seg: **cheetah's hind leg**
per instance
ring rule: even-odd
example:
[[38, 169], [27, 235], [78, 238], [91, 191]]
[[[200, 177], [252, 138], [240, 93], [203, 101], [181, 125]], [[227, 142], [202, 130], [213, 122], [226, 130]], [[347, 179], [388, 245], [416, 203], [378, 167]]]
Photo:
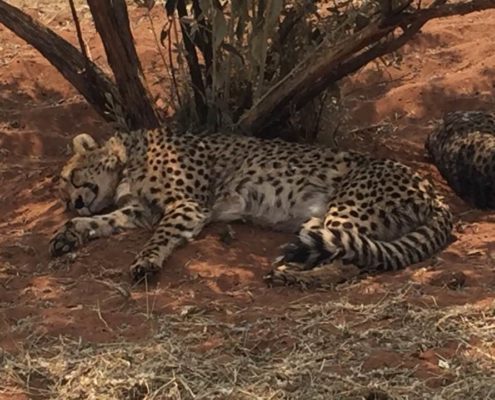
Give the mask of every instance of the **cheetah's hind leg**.
[[344, 250], [332, 242], [324, 239], [323, 235], [322, 222], [320, 218], [312, 217], [302, 227], [296, 240], [282, 247], [282, 255], [275, 260], [272, 271], [264, 277], [265, 281], [272, 286], [283, 285], [298, 285], [304, 288], [323, 287], [332, 287], [346, 280], [349, 273], [349, 268], [345, 267], [345, 272], [340, 261]]
[[324, 230], [322, 226], [323, 222], [320, 218], [312, 217], [302, 225], [297, 238], [292, 242], [281, 247], [281, 256], [277, 258], [273, 264], [276, 267], [283, 265], [290, 265], [290, 269], [309, 270], [321, 264], [330, 262], [342, 256], [342, 249], [336, 246], [331, 246], [325, 242], [323, 235]]
[[346, 282], [359, 275], [362, 271], [357, 267], [351, 264], [343, 265], [340, 259], [332, 262], [318, 266], [311, 269], [305, 269], [301, 264], [282, 264], [272, 269], [264, 278], [269, 286], [299, 286], [304, 289], [321, 288], [332, 288], [339, 284]]

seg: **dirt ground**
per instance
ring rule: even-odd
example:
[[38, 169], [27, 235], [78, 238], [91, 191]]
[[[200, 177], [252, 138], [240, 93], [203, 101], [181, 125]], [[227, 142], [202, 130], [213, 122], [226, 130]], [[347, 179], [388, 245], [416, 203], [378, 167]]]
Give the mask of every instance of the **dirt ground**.
[[[0, 360], [0, 397], [12, 399], [42, 398], [209, 399], [495, 399], [495, 229], [493, 214], [473, 210], [454, 195], [424, 155], [423, 144], [433, 122], [445, 111], [463, 108], [494, 109], [495, 77], [495, 11], [431, 21], [413, 41], [401, 50], [401, 66], [369, 66], [342, 83], [348, 111], [346, 129], [352, 133], [340, 139], [341, 146], [399, 159], [432, 178], [458, 217], [454, 243], [434, 259], [400, 272], [361, 277], [330, 290], [308, 291], [292, 288], [267, 288], [262, 279], [279, 247], [289, 236], [239, 224], [211, 226], [193, 243], [178, 250], [167, 263], [155, 285], [133, 287], [127, 274], [134, 255], [150, 235], [146, 232], [134, 232], [95, 242], [71, 256], [52, 261], [47, 252], [50, 235], [68, 218], [56, 197], [54, 180], [65, 158], [72, 136], [87, 131], [102, 139], [110, 133], [109, 127], [42, 56], [0, 25]], [[152, 91], [163, 95], [162, 68], [144, 11], [132, 9], [131, 13], [138, 50]], [[34, 4], [23, 8], [75, 44], [74, 27], [65, 5], [36, 8]], [[103, 49], [90, 25], [87, 8], [82, 10], [83, 22], [94, 61], [104, 65]], [[158, 27], [161, 16], [159, 11], [152, 15]]]

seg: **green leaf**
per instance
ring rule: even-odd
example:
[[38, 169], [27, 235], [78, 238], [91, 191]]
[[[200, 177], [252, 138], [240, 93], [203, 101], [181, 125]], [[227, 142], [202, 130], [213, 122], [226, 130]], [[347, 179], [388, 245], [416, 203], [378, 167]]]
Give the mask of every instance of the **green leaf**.
[[214, 15], [213, 28], [213, 46], [214, 50], [218, 49], [224, 38], [228, 30], [226, 21], [223, 12], [217, 10]]
[[255, 64], [259, 66], [263, 63], [263, 57], [267, 49], [267, 42], [264, 40], [264, 36], [262, 30], [254, 28], [252, 34], [250, 48], [250, 52], [252, 57]]
[[275, 26], [275, 25], [279, 18], [282, 10], [283, 4], [283, 0], [272, 0], [268, 2], [268, 7], [266, 11], [266, 28], [264, 28], [269, 30], [267, 31], [271, 31]]

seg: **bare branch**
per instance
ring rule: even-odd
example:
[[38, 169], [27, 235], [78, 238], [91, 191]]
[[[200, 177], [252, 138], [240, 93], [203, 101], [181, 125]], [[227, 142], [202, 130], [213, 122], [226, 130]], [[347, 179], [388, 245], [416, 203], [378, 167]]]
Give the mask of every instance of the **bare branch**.
[[115, 102], [120, 103], [120, 96], [116, 87], [100, 68], [82, 55], [74, 46], [51, 30], [39, 23], [19, 9], [8, 4], [4, 1], [0, 0], [0, 22], [17, 35], [35, 48], [77, 89], [102, 117], [110, 121], [114, 118], [107, 113], [107, 101], [104, 93], [110, 93], [113, 97]]
[[399, 23], [395, 19], [400, 19], [400, 23], [411, 23], [422, 21], [424, 23], [432, 19], [441, 18], [457, 15], [464, 15], [489, 9], [495, 8], [495, 0], [473, 0], [469, 2], [447, 4], [443, 1], [437, 2], [438, 6], [434, 6], [424, 9], [422, 9], [410, 14], [400, 15], [392, 17], [387, 23], [396, 25]]
[[77, 36], [81, 51], [84, 57], [88, 60], [90, 60], [90, 58], [88, 54], [88, 50], [86, 46], [86, 44], [83, 38], [82, 32], [78, 16], [77, 15], [77, 11], [74, 4], [74, 0], [69, 0], [69, 3], [73, 20], [75, 25], [76, 31]]

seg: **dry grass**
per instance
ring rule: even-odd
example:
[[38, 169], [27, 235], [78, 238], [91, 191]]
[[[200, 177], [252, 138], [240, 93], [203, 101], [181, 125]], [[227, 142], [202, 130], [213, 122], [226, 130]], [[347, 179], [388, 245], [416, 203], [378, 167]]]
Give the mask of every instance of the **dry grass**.
[[[242, 309], [234, 317], [235, 323], [225, 323], [196, 309], [186, 309], [182, 315], [170, 315], [155, 321], [156, 332], [152, 339], [137, 343], [122, 342], [101, 344], [82, 343], [68, 338], [51, 339], [39, 338], [17, 355], [4, 354], [0, 374], [4, 394], [18, 392], [54, 399], [368, 399], [495, 399], [495, 365], [493, 353], [495, 337], [495, 305], [484, 311], [470, 305], [434, 309], [410, 305], [404, 298], [412, 286], [407, 286], [399, 293], [391, 294], [378, 303], [367, 305], [351, 304], [343, 298], [341, 302], [312, 305], [294, 303], [285, 315], [271, 315], [249, 322], [242, 319]], [[424, 350], [445, 347], [454, 343], [458, 347], [449, 358], [438, 357], [437, 376], [421, 380], [410, 361]], [[364, 366], [372, 348], [395, 353], [404, 358], [404, 364], [375, 369]]]

